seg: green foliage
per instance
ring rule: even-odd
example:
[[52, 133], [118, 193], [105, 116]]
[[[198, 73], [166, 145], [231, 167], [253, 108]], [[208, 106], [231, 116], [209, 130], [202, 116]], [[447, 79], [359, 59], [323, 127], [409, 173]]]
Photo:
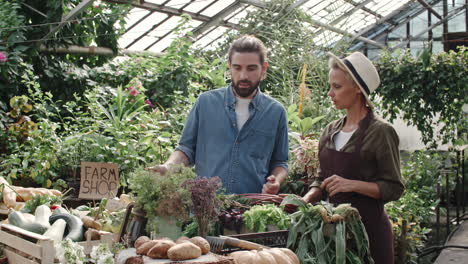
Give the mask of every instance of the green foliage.
[[158, 231], [157, 219], [156, 216], [169, 217], [175, 217], [180, 220], [187, 220], [190, 197], [190, 192], [181, 186], [185, 181], [196, 177], [193, 169], [180, 166], [163, 175], [142, 169], [138, 169], [132, 172], [129, 179], [129, 186], [135, 198], [136, 203], [145, 211], [148, 221], [147, 230], [149, 234], [152, 231]]
[[34, 195], [32, 199], [27, 201], [26, 201], [25, 205], [21, 210], [21, 212], [27, 213], [34, 214], [37, 207], [41, 205], [45, 205], [49, 207], [56, 204], [61, 204], [62, 202], [62, 197], [60, 196], [39, 195], [38, 195]]
[[[26, 89], [21, 82], [23, 70], [31, 69], [36, 75], [42, 77], [38, 81], [44, 90], [52, 92], [56, 98], [65, 99], [72, 99], [74, 92], [83, 93], [86, 87], [83, 80], [74, 79], [70, 75], [70, 71], [80, 67], [85, 72], [91, 67], [101, 65], [111, 58], [106, 56], [94, 56], [46, 54], [40, 51], [41, 45], [37, 45], [39, 40], [45, 37], [51, 28], [48, 23], [52, 23], [52, 29], [71, 10], [83, 1], [80, 0], [67, 0], [61, 1], [49, 0], [45, 1], [29, 0], [20, 0], [7, 1], [1, 0], [0, 5], [0, 29], [0, 52], [5, 53], [8, 59], [6, 62], [0, 62], [0, 100], [5, 102], [12, 96], [26, 93]], [[117, 40], [124, 32], [125, 17], [131, 9], [129, 5], [120, 4], [100, 3], [95, 3], [76, 16], [74, 20], [65, 24], [60, 30], [42, 42], [42, 46], [51, 47], [65, 47], [70, 45], [89, 46], [94, 43], [100, 46], [117, 50]]]
[[8, 97], [17, 93], [20, 83], [17, 77], [20, 76], [23, 70], [22, 62], [24, 61], [25, 51], [29, 49], [29, 47], [21, 43], [16, 43], [27, 39], [26, 30], [22, 26], [27, 22], [24, 16], [20, 14], [21, 5], [15, 1], [10, 1], [0, 0], [0, 17], [2, 18], [0, 21], [0, 55], [6, 56], [6, 61], [0, 61], [0, 101], [4, 101], [6, 103]]
[[[239, 21], [239, 28], [235, 31], [228, 31], [226, 38], [214, 52], [216, 58], [224, 56], [233, 40], [244, 34], [253, 34], [264, 42], [268, 50], [268, 59], [269, 65], [266, 79], [262, 83], [262, 90], [270, 93], [286, 105], [299, 104], [299, 85], [302, 80], [302, 70], [304, 64], [309, 65], [305, 74], [306, 90], [303, 107], [302, 117], [315, 117], [324, 115], [326, 117], [317, 124], [322, 127], [335, 118], [338, 113], [334, 109], [327, 95], [328, 87], [328, 74], [327, 57], [320, 55], [326, 48], [318, 46], [312, 38], [316, 37], [311, 26], [311, 17], [302, 8], [290, 8], [297, 1], [291, 0], [271, 0], [265, 1], [266, 7], [248, 11], [245, 19]], [[344, 47], [340, 44], [336, 44], [333, 50], [340, 50]]]
[[247, 228], [256, 232], [267, 232], [267, 225], [273, 225], [281, 230], [285, 230], [289, 228], [291, 224], [291, 221], [289, 217], [283, 210], [276, 206], [272, 204], [267, 204], [263, 205], [256, 205], [252, 207], [248, 210], [244, 212], [243, 217]]
[[365, 228], [360, 219], [358, 211], [348, 204], [344, 204], [334, 207], [330, 204], [325, 202], [315, 205], [299, 203], [298, 211], [290, 215], [291, 219], [291, 225], [288, 236], [287, 246], [295, 251], [302, 263], [308, 263], [312, 264], [321, 263], [375, 263], [370, 256], [369, 246], [369, 242]]
[[[416, 260], [418, 251], [425, 247], [430, 230], [431, 219], [435, 214], [435, 209], [439, 202], [437, 195], [436, 189], [439, 179], [439, 170], [444, 161], [444, 156], [438, 153], [422, 152], [409, 153], [409, 157], [405, 159], [404, 166], [401, 167], [402, 177], [405, 182], [406, 191], [400, 199], [386, 204], [385, 208], [389, 217], [393, 224], [393, 232], [395, 235], [395, 244], [397, 249], [403, 246], [407, 246], [407, 259], [411, 264]], [[406, 236], [403, 242], [399, 237], [404, 227], [406, 230]]]
[[[391, 121], [399, 115], [411, 125], [415, 125], [422, 134], [423, 142], [435, 147], [440, 139], [444, 143], [454, 143], [467, 144], [456, 140], [462, 139], [466, 140], [466, 119], [463, 115], [462, 106], [468, 102], [466, 94], [468, 79], [468, 50], [462, 46], [457, 52], [451, 51], [447, 53], [431, 54], [426, 50], [420, 53], [418, 57], [414, 57], [407, 51], [393, 55], [384, 52], [377, 64], [381, 79], [381, 87], [375, 91], [382, 99], [381, 103], [385, 114]], [[441, 125], [440, 131], [436, 131], [437, 125]]]

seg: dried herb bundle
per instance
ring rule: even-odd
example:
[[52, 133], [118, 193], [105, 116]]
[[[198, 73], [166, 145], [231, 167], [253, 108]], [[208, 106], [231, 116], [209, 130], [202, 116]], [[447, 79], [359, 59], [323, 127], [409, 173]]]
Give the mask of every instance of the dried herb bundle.
[[215, 220], [219, 214], [222, 203], [220, 199], [217, 198], [217, 193], [221, 186], [221, 179], [218, 177], [207, 178], [205, 177], [198, 177], [193, 180], [187, 180], [182, 186], [188, 190], [191, 194], [192, 205], [191, 208], [194, 214], [198, 224], [199, 235], [203, 237], [207, 234], [210, 221]]

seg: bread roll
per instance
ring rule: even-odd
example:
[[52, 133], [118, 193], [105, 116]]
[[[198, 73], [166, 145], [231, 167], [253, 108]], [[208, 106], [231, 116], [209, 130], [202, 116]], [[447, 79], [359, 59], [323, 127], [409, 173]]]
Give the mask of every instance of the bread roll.
[[202, 254], [207, 254], [210, 250], [210, 245], [208, 241], [202, 237], [198, 236], [189, 239], [189, 241], [201, 248]]
[[173, 241], [167, 240], [161, 240], [157, 242], [157, 244], [150, 249], [147, 254], [148, 257], [158, 259], [167, 259], [168, 257], [167, 253], [170, 248], [176, 245]]
[[190, 242], [186, 242], [184, 243], [178, 244], [170, 248], [167, 253], [169, 258], [174, 261], [193, 259], [197, 258], [201, 256], [201, 249], [196, 245]]

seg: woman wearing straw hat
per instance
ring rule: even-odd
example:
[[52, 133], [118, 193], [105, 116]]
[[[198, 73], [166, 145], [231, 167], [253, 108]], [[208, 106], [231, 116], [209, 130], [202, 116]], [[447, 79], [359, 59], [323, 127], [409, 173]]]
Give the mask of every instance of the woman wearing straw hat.
[[330, 53], [329, 67], [330, 65], [329, 79], [330, 89], [328, 94], [337, 109], [346, 109], [346, 116], [329, 124], [323, 132], [320, 139], [319, 148], [320, 171], [318, 180], [312, 184], [310, 190], [302, 199], [307, 202], [316, 202], [328, 196], [330, 202], [334, 204], [349, 203], [359, 210], [368, 235], [372, 257], [377, 264], [393, 264], [393, 241], [392, 228], [384, 209], [385, 202], [399, 199], [405, 188], [400, 178], [399, 139], [393, 127], [375, 114], [369, 96], [379, 85], [380, 79], [377, 70], [369, 59], [359, 52], [355, 52], [345, 58], [341, 59]]

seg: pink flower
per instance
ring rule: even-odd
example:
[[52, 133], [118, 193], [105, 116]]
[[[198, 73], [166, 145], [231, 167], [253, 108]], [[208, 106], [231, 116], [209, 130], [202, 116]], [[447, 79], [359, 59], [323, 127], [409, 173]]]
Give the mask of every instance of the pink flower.
[[137, 96], [139, 93], [136, 89], [135, 87], [128, 87], [127, 90], [128, 90], [130, 95], [135, 96]]
[[0, 62], [6, 62], [8, 60], [6, 54], [2, 52], [0, 52]]
[[145, 103], [146, 104], [152, 108], [154, 107], [154, 106], [149, 99], [147, 99], [144, 101]]

